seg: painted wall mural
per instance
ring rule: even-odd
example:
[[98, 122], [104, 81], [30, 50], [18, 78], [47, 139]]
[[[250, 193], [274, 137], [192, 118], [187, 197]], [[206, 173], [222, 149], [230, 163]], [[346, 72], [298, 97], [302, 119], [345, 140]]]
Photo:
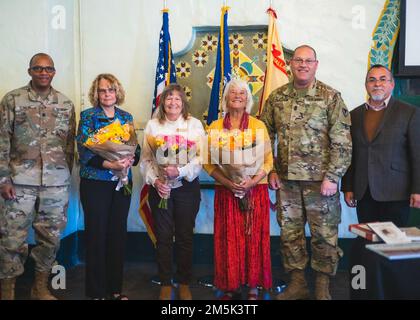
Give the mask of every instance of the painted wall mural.
[[[217, 50], [219, 27], [201, 27], [194, 28], [193, 37], [188, 48], [178, 53], [174, 54], [178, 83], [183, 86], [190, 104], [190, 111], [193, 116], [205, 122], [207, 116], [207, 112], [213, 80]], [[244, 27], [229, 27], [229, 38], [231, 61], [234, 77], [239, 77], [247, 81], [253, 95], [254, 103], [251, 115], [255, 115], [258, 110], [259, 101], [264, 82], [264, 77], [266, 62], [267, 38], [267, 26], [248, 26]], [[291, 56], [291, 51], [284, 48], [287, 61]]]

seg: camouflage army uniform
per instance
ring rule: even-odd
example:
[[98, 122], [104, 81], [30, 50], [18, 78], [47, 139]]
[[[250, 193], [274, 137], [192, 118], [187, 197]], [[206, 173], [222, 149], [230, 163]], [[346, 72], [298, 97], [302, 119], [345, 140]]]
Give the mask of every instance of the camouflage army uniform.
[[45, 99], [40, 97], [28, 86], [9, 92], [2, 100], [0, 106], [0, 184], [12, 183], [16, 191], [16, 200], [5, 200], [4, 205], [0, 213], [0, 279], [15, 277], [23, 273], [23, 265], [27, 257], [28, 249], [26, 242], [29, 226], [34, 225], [37, 246], [30, 252], [36, 263], [36, 271], [45, 272], [50, 270], [59, 246], [60, 234], [66, 224], [66, 216], [68, 201], [68, 192], [71, 179], [70, 171], [73, 166], [75, 126], [75, 113], [74, 106], [70, 100], [59, 92], [53, 89]]
[[336, 184], [346, 171], [351, 161], [350, 116], [339, 92], [317, 80], [311, 88], [298, 90], [294, 88], [292, 82], [279, 88], [272, 93], [267, 101], [262, 118], [267, 127], [274, 148], [277, 134], [277, 155], [275, 167], [282, 183], [277, 195], [279, 200], [278, 213], [278, 220], [281, 227], [282, 253], [286, 272], [296, 269], [303, 270], [308, 262], [304, 229], [306, 220], [309, 224], [312, 237], [311, 241], [312, 253], [311, 265], [314, 270], [328, 274], [334, 275], [342, 252], [338, 246], [338, 225], [341, 220], [341, 210], [338, 192], [330, 197], [322, 196], [320, 192], [321, 184], [324, 177]]

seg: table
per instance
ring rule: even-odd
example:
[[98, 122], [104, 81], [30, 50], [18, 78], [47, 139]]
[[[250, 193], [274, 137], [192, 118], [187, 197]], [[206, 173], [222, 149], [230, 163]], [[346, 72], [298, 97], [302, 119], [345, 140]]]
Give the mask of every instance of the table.
[[[403, 299], [407, 300], [414, 299], [420, 299], [420, 258], [399, 260], [390, 260], [372, 251], [365, 248], [365, 244], [371, 244], [373, 243], [362, 238], [358, 237], [354, 241], [350, 251], [349, 264], [350, 299], [355, 300], [368, 300], [379, 299], [383, 300], [392, 299]], [[352, 273], [352, 268], [356, 265], [364, 266], [366, 273], [366, 289], [356, 289], [352, 287], [352, 279], [359, 274]]]

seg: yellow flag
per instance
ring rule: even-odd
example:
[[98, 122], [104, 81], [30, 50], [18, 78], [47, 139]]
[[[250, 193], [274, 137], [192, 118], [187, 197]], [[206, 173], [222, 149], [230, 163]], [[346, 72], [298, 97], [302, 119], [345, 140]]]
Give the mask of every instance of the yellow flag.
[[286, 63], [285, 58], [277, 29], [276, 22], [277, 16], [275, 11], [271, 8], [266, 11], [269, 15], [268, 37], [267, 42], [267, 62], [265, 75], [264, 86], [260, 100], [260, 104], [258, 112], [258, 116], [260, 116], [263, 110], [265, 103], [272, 91], [283, 85], [288, 83], [289, 81], [286, 69]]

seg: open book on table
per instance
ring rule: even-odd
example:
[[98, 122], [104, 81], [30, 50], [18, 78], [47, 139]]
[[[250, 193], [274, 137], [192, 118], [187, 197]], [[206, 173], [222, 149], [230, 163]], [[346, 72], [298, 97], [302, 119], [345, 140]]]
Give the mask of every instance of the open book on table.
[[411, 241], [404, 232], [399, 229], [394, 223], [390, 222], [375, 222], [373, 223], [368, 223], [367, 225], [387, 244], [393, 244], [410, 243]]
[[[420, 229], [416, 227], [401, 228], [399, 229], [391, 222], [376, 222], [372, 223], [364, 223], [350, 224], [348, 228], [350, 232], [351, 232], [361, 237], [373, 242], [382, 242], [381, 233], [385, 239], [388, 234], [388, 238], [390, 237], [392, 243], [401, 243], [416, 242], [420, 241]], [[380, 233], [379, 236], [369, 225], [373, 225], [376, 230]], [[400, 242], [395, 240], [395, 235], [398, 239], [403, 240]], [[400, 234], [399, 230], [404, 234]], [[400, 239], [397, 235], [401, 236]]]

